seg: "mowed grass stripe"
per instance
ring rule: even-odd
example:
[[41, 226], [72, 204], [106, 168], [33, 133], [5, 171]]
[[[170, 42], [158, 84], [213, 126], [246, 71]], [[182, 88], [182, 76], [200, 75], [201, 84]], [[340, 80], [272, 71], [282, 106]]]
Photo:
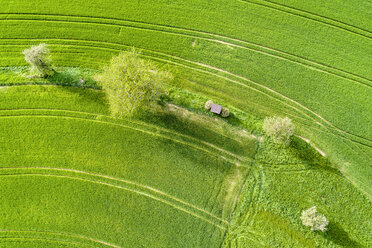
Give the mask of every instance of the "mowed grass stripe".
[[[362, 84], [367, 86], [372, 87], [372, 80], [362, 76], [328, 65], [321, 63], [293, 54], [269, 47], [254, 43], [213, 33], [190, 29], [183, 28], [172, 26], [147, 23], [130, 20], [126, 20], [81, 16], [54, 15], [42, 14], [17, 14], [36, 17], [51, 17], [68, 18], [66, 19], [48, 19], [26, 18], [13, 18], [8, 16], [2, 21], [25, 21], [23, 20], [31, 21], [64, 22], [87, 24], [96, 24], [107, 25], [146, 30], [171, 34], [192, 38], [202, 39], [207, 41], [219, 43], [248, 50], [291, 62], [321, 72], [326, 73]], [[119, 21], [119, 20], [126, 23], [111, 23], [107, 21]], [[71, 17], [76, 20], [70, 20]], [[96, 19], [101, 22], [95, 22]], [[78, 20], [79, 19], [88, 19], [86, 20]], [[18, 16], [13, 13], [12, 15]]]
[[197, 218], [214, 226], [222, 230], [228, 229], [224, 226], [217, 224], [214, 222], [198, 214], [176, 205], [171, 202], [165, 200], [147, 193], [125, 187], [107, 183], [95, 180], [81, 178], [73, 176], [59, 175], [50, 174], [34, 173], [14, 173], [12, 174], [0, 174], [0, 177], [19, 177], [23, 176], [48, 177], [52, 177], [76, 180], [102, 185], [119, 189], [127, 191], [136, 194], [147, 197], [167, 205], [178, 210]]
[[285, 13], [317, 22], [326, 25], [336, 28], [340, 29], [347, 32], [370, 39], [372, 39], [372, 32], [362, 28], [351, 25], [335, 19], [316, 14], [306, 11], [302, 10], [292, 7], [266, 0], [237, 0], [239, 1], [253, 4], [268, 8]]
[[[133, 186], [142, 190], [134, 189], [136, 191], [146, 194], [146, 190], [152, 192], [153, 196], [157, 194], [169, 199], [166, 200], [169, 204], [173, 203], [169, 200], [174, 200], [178, 204], [184, 205], [183, 209], [190, 208], [197, 212], [201, 212], [199, 214], [205, 214], [219, 222], [229, 225], [229, 222], [199, 207], [182, 200], [178, 198], [149, 186], [137, 183], [133, 181], [117, 178], [110, 176], [94, 173], [77, 170], [73, 169], [63, 168], [41, 167], [1, 167], [0, 171], [4, 171], [8, 174], [5, 175], [21, 175], [25, 174], [30, 175], [40, 175], [44, 174], [49, 175], [55, 175], [53, 174], [47, 174], [45, 172], [51, 171], [56, 173], [59, 172], [64, 172], [71, 173], [71, 175], [62, 175], [60, 176], [72, 177], [76, 174], [80, 174], [78, 178], [82, 176], [91, 176], [94, 178], [100, 178], [101, 180], [94, 180], [92, 181], [106, 183], [108, 182], [101, 181], [103, 179], [107, 179], [111, 181], [122, 183], [128, 186], [128, 185]], [[82, 179], [93, 180], [88, 177]], [[116, 186], [115, 184], [109, 183], [109, 185]], [[125, 189], [129, 189], [128, 187], [124, 187]], [[56, 174], [57, 177], [61, 174]]]
[[[362, 145], [371, 146], [372, 140], [352, 133], [344, 130], [336, 126], [315, 112], [308, 108], [302, 104], [284, 95], [268, 87], [256, 82], [249, 79], [218, 68], [203, 64], [202, 63], [194, 62], [180, 58], [176, 58], [186, 62], [191, 63], [195, 65], [201, 66], [205, 68], [214, 70], [225, 74], [242, 80], [253, 84], [279, 97], [280, 98], [275, 98], [263, 91], [248, 85], [241, 82], [209, 71], [204, 69], [197, 69], [194, 67], [190, 66], [170, 60], [161, 59], [151, 56], [143, 55], [143, 57], [147, 57], [161, 61], [170, 63], [197, 71], [209, 74], [229, 81], [234, 83], [254, 90], [255, 91], [262, 93], [271, 98], [276, 100], [297, 111], [303, 114], [313, 120], [314, 122], [319, 124], [328, 128], [332, 128], [337, 131], [337, 135], [341, 133], [352, 136], [355, 138], [363, 140], [363, 141], [353, 139], [349, 137], [345, 137], [353, 141]], [[299, 107], [294, 107], [287, 102], [293, 103]], [[320, 121], [324, 122], [324, 124], [318, 123]], [[175, 58], [175, 55], [170, 57]], [[308, 113], [304, 112], [303, 110], [307, 111]], [[363, 143], [365, 142], [370, 144]]]
[[[251, 230], [251, 226], [253, 222], [254, 218], [257, 213], [258, 202], [260, 202], [260, 198], [262, 193], [263, 181], [263, 174], [260, 169], [259, 172], [256, 168], [251, 171], [249, 176], [253, 181], [249, 188], [248, 193], [247, 191], [245, 197], [246, 201], [244, 214], [239, 219], [239, 224], [244, 223], [244, 225], [231, 225], [231, 229], [229, 229], [229, 236], [225, 238], [229, 240], [235, 240], [239, 238], [237, 237], [244, 236], [248, 236], [252, 238], [256, 242], [261, 242], [260, 240], [264, 237], [258, 233]], [[243, 234], [249, 233], [249, 235], [245, 235]], [[247, 185], [242, 186], [247, 188]]]
[[[154, 131], [150, 131], [136, 127], [117, 123], [113, 123], [113, 122], [87, 118], [70, 116], [56, 115], [40, 115], [24, 114], [22, 115], [0, 115], [0, 118], [8, 118], [21, 117], [25, 118], [29, 117], [46, 118], [61, 118], [70, 119], [81, 120], [111, 125], [127, 128], [147, 134], [163, 138], [163, 139], [167, 139], [172, 141], [189, 147], [203, 152], [215, 157], [225, 160], [232, 164], [236, 164], [236, 162], [243, 162], [250, 161], [249, 159], [242, 157], [208, 143], [204, 142], [203, 143], [218, 151], [218, 152], [209, 150], [199, 146], [194, 143], [184, 141], [179, 139], [175, 139], [174, 136], [170, 136], [161, 134]], [[219, 155], [220, 152], [224, 152], [225, 156]], [[233, 158], [227, 158], [231, 156]]]
[[[56, 232], [40, 230], [18, 230], [4, 229], [0, 229], [0, 233], [1, 235], [6, 234], [12, 234], [16, 233], [25, 234], [31, 234], [36, 235], [34, 234], [50, 235], [51, 237], [58, 236], [62, 238], [63, 237], [72, 238], [95, 243], [95, 246], [100, 245], [108, 246], [109, 247], [120, 248], [119, 246], [100, 240], [80, 235], [60, 232]], [[94, 246], [93, 245], [85, 244], [84, 245]]]

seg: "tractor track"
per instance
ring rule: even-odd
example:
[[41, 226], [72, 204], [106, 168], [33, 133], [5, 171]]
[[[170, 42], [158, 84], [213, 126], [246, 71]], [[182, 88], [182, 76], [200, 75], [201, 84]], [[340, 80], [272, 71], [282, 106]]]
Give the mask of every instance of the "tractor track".
[[[151, 187], [133, 182], [104, 175], [81, 171], [72, 169], [44, 167], [4, 167], [0, 169], [1, 173], [1, 177], [11, 176], [15, 177], [24, 176], [40, 176], [62, 178], [75, 180], [102, 185], [127, 191], [136, 194], [147, 197], [167, 205], [202, 220], [223, 230], [229, 225], [227, 221], [220, 218], [210, 213], [203, 209], [161, 191], [155, 189]], [[124, 186], [106, 182], [102, 180], [116, 181], [114, 182], [119, 183], [126, 185]], [[65, 175], [59, 174], [56, 172], [66, 172], [71, 174]], [[93, 179], [88, 177], [101, 178], [101, 180]], [[29, 170], [33, 170], [38, 172], [26, 172]], [[162, 198], [162, 197], [169, 198], [166, 200]], [[214, 221], [210, 220], [211, 217]], [[193, 208], [193, 211], [189, 210]]]
[[[227, 45], [260, 53], [269, 56], [295, 63], [318, 71], [340, 77], [344, 79], [353, 81], [372, 88], [372, 80], [362, 76], [318, 62], [306, 58], [273, 48], [243, 40], [208, 32], [192, 29], [177, 27], [173, 26], [148, 23], [130, 20], [96, 17], [80, 16], [58, 15], [42, 14], [12, 13], [8, 13], [6, 14], [0, 14], [4, 16], [3, 21], [34, 21], [57, 22], [106, 25], [132, 28], [136, 29], [145, 30], [177, 35], [191, 38], [195, 38]], [[31, 16], [35, 18], [16, 18], [16, 16]], [[37, 17], [44, 17], [44, 19], [37, 19]], [[51, 19], [56, 17], [65, 19]]]

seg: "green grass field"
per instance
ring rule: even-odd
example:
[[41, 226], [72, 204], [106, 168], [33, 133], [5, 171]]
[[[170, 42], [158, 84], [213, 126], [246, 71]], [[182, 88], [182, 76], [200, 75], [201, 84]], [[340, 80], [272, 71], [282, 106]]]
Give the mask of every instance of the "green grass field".
[[[166, 129], [160, 126], [162, 120], [159, 112], [158, 124], [138, 121], [119, 121], [107, 116], [107, 107], [101, 91], [51, 86], [18, 86], [3, 89], [1, 96], [0, 125], [6, 132], [1, 135], [1, 159], [2, 195], [1, 208], [2, 218], [1, 227], [9, 238], [17, 238], [10, 232], [14, 230], [31, 232], [21, 236], [27, 241], [35, 236], [32, 231], [42, 238], [48, 238], [49, 233], [61, 236], [52, 239], [74, 241], [77, 235], [92, 238], [123, 247], [146, 246], [218, 246], [222, 241], [247, 169], [255, 149], [255, 139], [243, 134], [223, 145], [215, 142], [224, 140], [227, 133], [217, 130], [212, 134], [206, 134], [202, 141], [190, 131], [186, 134], [179, 133], [180, 123], [174, 122], [172, 128]], [[189, 123], [183, 122], [185, 126], [192, 126], [191, 117]], [[80, 238], [79, 242], [85, 245], [85, 240]], [[0, 242], [7, 242], [8, 238], [3, 238]], [[54, 222], [56, 213], [60, 218]], [[208, 237], [203, 236], [205, 232], [210, 233]], [[142, 237], [145, 233], [148, 238]]]
[[[0, 1], [0, 86], [0, 118], [1, 132], [0, 145], [1, 196], [0, 207], [0, 246], [9, 247], [254, 247], [368, 247], [372, 244], [372, 184], [372, 90], [372, 1], [229, 0], [209, 1], [131, 1], [127, 0], [67, 1]], [[111, 118], [104, 95], [97, 87], [91, 77], [115, 55], [132, 47], [142, 49], [142, 57], [153, 61], [174, 73], [175, 81], [166, 86], [173, 104], [137, 119], [119, 120]], [[24, 49], [42, 42], [49, 44], [53, 60], [61, 72], [58, 77], [47, 80], [31, 80], [24, 77], [26, 64], [21, 53]], [[262, 118], [274, 115], [289, 116], [296, 126], [296, 135], [290, 147], [282, 150], [265, 139], [260, 143]], [[299, 217], [302, 210], [315, 205], [330, 221], [329, 231], [322, 233], [313, 232], [302, 226]], [[204, 112], [202, 107], [207, 98], [228, 106], [234, 115], [226, 121], [217, 120]], [[325, 159], [298, 136], [304, 137], [326, 154]], [[20, 84], [48, 84], [71, 85], [78, 87], [27, 85], [15, 86]], [[73, 80], [80, 77], [88, 79], [84, 86]]]

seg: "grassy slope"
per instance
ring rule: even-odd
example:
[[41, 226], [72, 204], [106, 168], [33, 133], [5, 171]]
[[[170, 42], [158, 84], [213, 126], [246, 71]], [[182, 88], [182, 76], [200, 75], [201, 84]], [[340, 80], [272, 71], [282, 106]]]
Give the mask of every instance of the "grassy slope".
[[[184, 88], [203, 93], [248, 112], [253, 112], [261, 116], [271, 114], [292, 115], [298, 127], [298, 133], [309, 138], [329, 155], [332, 161], [364, 192], [371, 196], [371, 187], [368, 179], [371, 175], [370, 160], [370, 150], [372, 146], [371, 127], [371, 105], [369, 100], [371, 96], [371, 35], [367, 21], [370, 14], [370, 3], [366, 1], [361, 3], [334, 1], [325, 6], [319, 3], [318, 7], [301, 6], [299, 1], [290, 2], [296, 9], [260, 0], [244, 1], [219, 1], [212, 4], [196, 0], [181, 3], [159, 2], [108, 1], [80, 4], [76, 2], [62, 1], [61, 8], [54, 8], [54, 1], [45, 1], [34, 9], [35, 2], [14, 1], [11, 6], [4, 2], [3, 13], [15, 13], [10, 15], [2, 15], [1, 29], [3, 65], [23, 64], [20, 51], [30, 44], [42, 41], [53, 44], [51, 48], [56, 53], [55, 58], [58, 64], [97, 68], [113, 54], [130, 46], [143, 48], [146, 56], [166, 62], [176, 63]], [[350, 21], [349, 12], [358, 13], [358, 18], [346, 25]], [[213, 89], [201, 89], [201, 86], [209, 86], [213, 81]], [[200, 72], [206, 74], [201, 77], [192, 76]], [[296, 8], [309, 9], [310, 14]], [[338, 14], [332, 14], [338, 5]], [[276, 93], [259, 85], [274, 89]], [[312, 12], [320, 14], [313, 17]], [[354, 121], [358, 115], [358, 122]]]
[[[229, 151], [245, 156], [253, 153], [255, 141], [243, 136], [244, 146], [238, 141], [224, 139], [225, 131], [216, 129], [216, 133], [204, 134], [204, 143], [193, 137], [192, 120], [186, 121], [179, 118], [168, 131], [161, 128], [162, 118], [157, 119], [157, 125], [138, 121], [131, 123], [127, 121], [116, 121], [106, 116], [108, 109], [101, 92], [95, 90], [49, 86], [18, 86], [1, 89], [0, 112], [0, 125], [2, 130], [7, 130], [0, 136], [2, 188], [1, 200], [1, 228], [6, 230], [45, 231], [59, 234], [68, 233], [69, 237], [57, 237], [57, 240], [66, 240], [74, 242], [75, 234], [104, 241], [124, 247], [131, 247], [139, 245], [155, 247], [192, 247], [219, 246], [222, 240], [241, 182], [232, 187], [231, 182], [243, 177], [246, 172], [245, 168], [237, 168], [234, 164], [236, 159]], [[38, 238], [39, 233], [31, 233], [20, 237]], [[182, 138], [177, 132], [186, 128], [190, 128]], [[216, 150], [213, 144], [220, 146], [224, 151]], [[47, 233], [41, 237], [47, 240], [51, 233]], [[220, 157], [226, 149], [225, 156], [229, 161]], [[0, 241], [8, 245], [8, 238]], [[11, 238], [16, 238], [13, 233], [7, 234]], [[223, 139], [225, 145], [219, 144]], [[87, 240], [77, 240], [81, 243]]]

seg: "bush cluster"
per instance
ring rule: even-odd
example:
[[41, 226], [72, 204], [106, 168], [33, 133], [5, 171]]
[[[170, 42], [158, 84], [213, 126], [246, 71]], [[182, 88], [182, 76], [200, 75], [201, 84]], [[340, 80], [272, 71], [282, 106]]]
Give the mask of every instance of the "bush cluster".
[[221, 114], [221, 116], [225, 118], [229, 116], [230, 114], [229, 109], [225, 107], [222, 107]]
[[209, 100], [205, 103], [205, 109], [210, 110], [213, 104], [213, 101]]

